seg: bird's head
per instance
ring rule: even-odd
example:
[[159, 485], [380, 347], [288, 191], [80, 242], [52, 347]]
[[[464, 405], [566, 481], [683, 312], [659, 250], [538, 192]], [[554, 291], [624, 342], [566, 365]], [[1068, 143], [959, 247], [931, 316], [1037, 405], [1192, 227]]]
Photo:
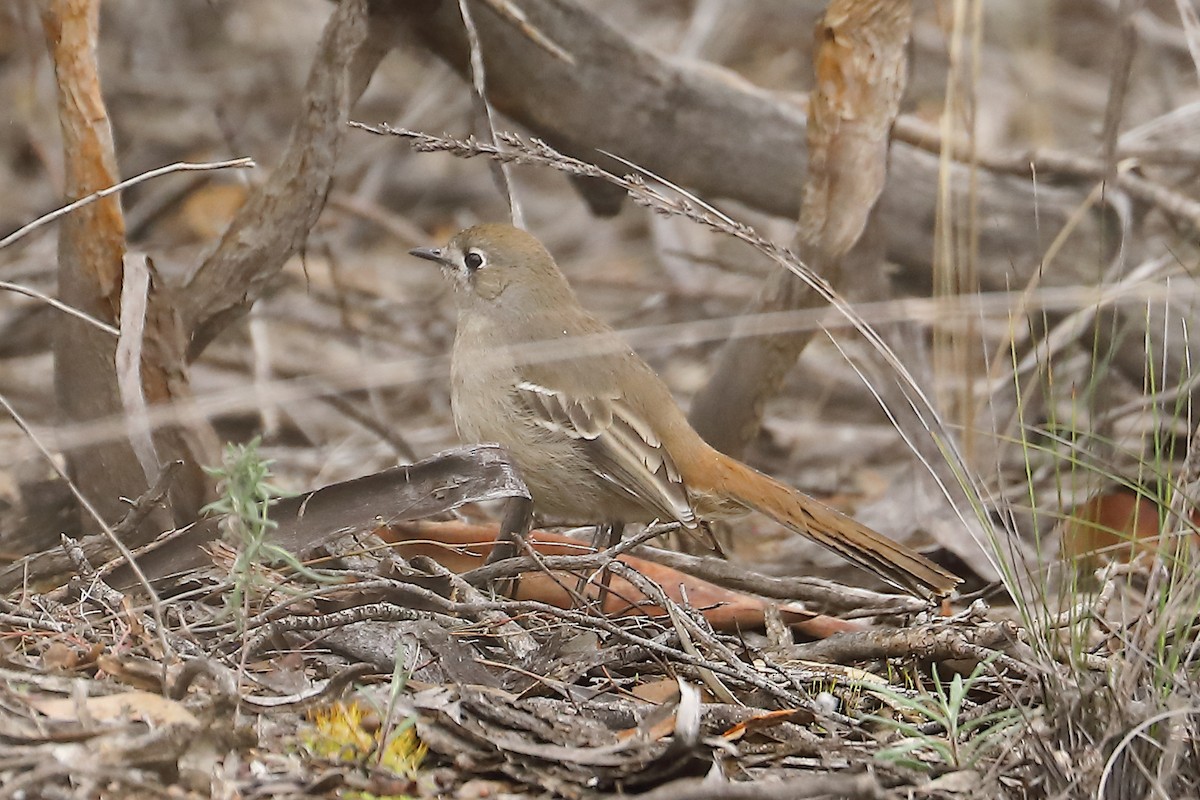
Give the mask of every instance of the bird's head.
[[569, 296], [571, 291], [549, 252], [534, 236], [517, 228], [503, 224], [482, 224], [461, 231], [454, 235], [446, 246], [438, 248], [419, 248], [409, 251], [413, 255], [439, 264], [445, 274], [455, 282], [460, 309], [469, 310], [480, 306], [518, 308], [523, 306], [540, 307], [560, 300], [563, 291]]

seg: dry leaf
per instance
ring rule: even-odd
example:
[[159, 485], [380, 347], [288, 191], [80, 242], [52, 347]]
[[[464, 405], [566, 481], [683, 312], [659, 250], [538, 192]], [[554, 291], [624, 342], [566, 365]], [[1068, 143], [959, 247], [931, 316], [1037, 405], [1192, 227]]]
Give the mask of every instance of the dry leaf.
[[142, 690], [117, 694], [86, 698], [82, 700], [71, 698], [30, 698], [29, 704], [52, 720], [67, 721], [78, 720], [82, 709], [86, 716], [98, 722], [112, 722], [124, 720], [138, 720], [160, 725], [181, 724], [194, 728], [200, 728], [200, 722], [182, 704]]

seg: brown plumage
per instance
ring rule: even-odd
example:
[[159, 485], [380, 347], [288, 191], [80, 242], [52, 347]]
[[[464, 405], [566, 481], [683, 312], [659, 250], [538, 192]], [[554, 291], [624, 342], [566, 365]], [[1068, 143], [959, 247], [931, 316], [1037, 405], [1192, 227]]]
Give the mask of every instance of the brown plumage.
[[674, 520], [691, 529], [702, 520], [726, 519], [754, 510], [831, 549], [897, 587], [924, 597], [945, 596], [961, 580], [917, 553], [804, 494], [766, 476], [708, 446], [691, 427], [660, 378], [609, 327], [584, 310], [551, 256], [534, 237], [508, 225], [488, 224], [460, 231], [445, 248], [413, 250], [414, 255], [440, 263], [455, 283], [459, 316], [452, 360], [452, 408], [460, 437], [473, 442], [498, 442], [509, 450], [530, 488], [536, 508], [543, 514], [580, 521], [613, 524]]

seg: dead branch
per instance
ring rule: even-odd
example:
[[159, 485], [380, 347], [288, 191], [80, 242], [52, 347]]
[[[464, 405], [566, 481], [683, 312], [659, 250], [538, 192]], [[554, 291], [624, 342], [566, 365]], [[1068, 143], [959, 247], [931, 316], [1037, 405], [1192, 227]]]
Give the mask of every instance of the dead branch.
[[[300, 553], [349, 534], [366, 534], [381, 526], [442, 513], [466, 503], [529, 495], [528, 491], [505, 452], [497, 446], [482, 445], [445, 451], [419, 462], [332, 485], [280, 500], [271, 507], [271, 517], [276, 523], [267, 540], [294, 553]], [[218, 529], [209, 518], [187, 530], [164, 547], [138, 555], [138, 562], [152, 581], [208, 564], [209, 560], [201, 546], [218, 536]], [[111, 579], [118, 585], [129, 576], [117, 571]]]
[[325, 28], [309, 77], [302, 112], [294, 126], [284, 155], [269, 179], [250, 194], [215, 250], [189, 279], [181, 294], [182, 328], [188, 334], [187, 357], [193, 361], [217, 334], [248, 311], [286, 261], [301, 249], [323, 207], [351, 105], [363, 90], [374, 67], [386, 52], [386, 47], [368, 48], [370, 58], [355, 59], [368, 34], [366, 0], [348, 0], [338, 5]]
[[637, 796], [642, 800], [788, 800], [792, 798], [839, 797], [849, 800], [877, 800], [886, 796], [875, 775], [864, 773], [855, 775], [835, 774], [819, 774], [807, 776], [803, 782], [787, 781], [720, 782], [707, 779], [689, 778], [674, 781]]
[[[99, 3], [85, 0], [53, 0], [42, 5], [42, 23], [54, 65], [67, 180], [64, 189], [68, 198], [85, 198], [119, 183], [111, 129], [100, 87], [96, 50], [99, 33]], [[59, 298], [62, 303], [112, 326], [120, 316], [126, 226], [117, 197], [107, 196], [83, 205], [64, 218], [60, 228], [58, 275]], [[56, 329], [54, 369], [59, 408], [69, 421], [83, 421], [121, 413], [122, 403], [114, 372], [116, 341], [108, 336], [96, 336], [88, 323], [68, 315]], [[124, 512], [119, 498], [143, 493], [150, 483], [124, 437], [67, 452], [68, 472], [103, 520], [112, 522]], [[144, 380], [150, 384], [161, 377], [164, 364], [149, 357], [142, 363]], [[170, 527], [170, 515], [159, 510], [145, 524], [150, 532]]]
[[641, 546], [635, 551], [637, 555], [721, 586], [770, 598], [799, 601], [822, 613], [843, 615], [849, 618], [865, 615], [894, 614], [914, 614], [927, 609], [928, 605], [925, 601], [910, 596], [885, 594], [855, 587], [845, 586], [816, 578], [798, 577], [780, 577], [763, 574], [725, 559], [692, 555], [645, 546]]
[[[907, 49], [912, 23], [912, 6], [907, 0], [833, 0], [817, 28], [814, 61], [816, 88], [809, 97], [807, 136], [808, 167], [795, 244], [798, 256], [836, 290], [842, 289], [842, 261], [859, 240], [886, 182], [889, 136], [907, 80]], [[709, 383], [695, 396], [688, 418], [696, 429], [716, 449], [738, 456], [758, 432], [767, 400], [773, 397], [813, 334], [807, 331], [769, 337], [736, 336], [720, 350]], [[796, 275], [779, 270], [771, 276], [747, 311], [747, 316], [819, 306], [824, 299]]]
[[822, 718], [830, 716], [795, 693], [771, 681], [748, 668], [736, 668], [702, 659], [629, 630], [606, 617], [527, 600], [471, 602], [458, 602], [411, 584], [394, 582], [393, 593], [396, 598], [403, 598], [403, 605], [390, 602], [367, 604], [331, 614], [311, 615], [290, 615], [267, 623], [259, 628], [245, 646], [245, 650], [252, 655], [260, 652], [276, 636], [284, 632], [323, 630], [344, 626], [350, 622], [417, 620], [422, 614], [412, 608], [435, 609], [443, 614], [472, 616], [483, 613], [498, 612], [514, 615], [533, 613], [545, 614], [584, 629], [599, 630], [685, 665], [709, 670], [764, 692], [785, 707], [809, 708]]
[[[119, 340], [95, 336], [83, 317], [69, 316], [56, 329], [54, 366], [58, 406], [68, 422], [80, 423], [121, 414], [129, 408], [160, 405], [191, 396], [173, 301], [148, 261], [143, 269], [126, 263], [125, 221], [114, 192], [153, 175], [206, 165], [171, 166], [122, 183], [118, 179], [111, 130], [100, 87], [96, 54], [99, 19], [98, 4], [81, 0], [54, 0], [42, 6], [43, 25], [54, 63], [67, 175], [66, 195], [78, 199], [43, 220], [66, 214], [60, 227], [58, 280], [61, 303], [106, 324], [121, 322]], [[194, 420], [190, 424], [159, 429], [126, 430], [103, 441], [64, 449], [72, 479], [103, 521], [112, 522], [125, 510], [121, 498], [143, 494], [164, 463], [179, 461], [185, 465], [168, 491], [169, 503], [148, 515], [135, 534], [142, 541], [170, 527], [172, 522], [191, 521], [211, 495], [209, 483], [198, 466], [215, 454], [215, 439], [204, 420]], [[131, 292], [126, 283], [140, 277], [139, 289]]]
[[[496, 528], [458, 523], [420, 521], [393, 526], [387, 531], [376, 531], [386, 540], [393, 542], [404, 557], [428, 556], [461, 575], [473, 585], [481, 585], [511, 576], [525, 576], [518, 587], [517, 597], [568, 606], [579, 600], [575, 592], [563, 586], [556, 573], [598, 570], [619, 561], [654, 579], [673, 602], [687, 602], [703, 611], [707, 623], [720, 630], [729, 631], [762, 628], [771, 604], [748, 593], [754, 588], [730, 590], [655, 563], [623, 554], [642, 537], [636, 537], [599, 553], [566, 536], [538, 531], [526, 540], [532, 556], [511, 558], [479, 568], [495, 544]], [[604, 612], [613, 615], [625, 613], [663, 614], [663, 605], [645, 602], [650, 595], [621, 576], [604, 599]], [[812, 636], [825, 636], [836, 630], [855, 629], [852, 623], [818, 615], [798, 607], [784, 607], [789, 626]]]
[[820, 641], [788, 647], [788, 656], [805, 660], [833, 663], [847, 663], [864, 660], [894, 658], [914, 658], [926, 660], [968, 659], [979, 662], [993, 660], [997, 667], [1008, 670], [1017, 675], [1028, 676], [1037, 674], [1037, 665], [1002, 654], [997, 648], [1018, 643], [1018, 629], [1011, 623], [982, 623], [970, 627], [930, 626], [901, 629], [881, 629], [835, 635]]
[[[806, 115], [799, 105], [763, 91], [711, 65], [702, 70], [675, 63], [636, 44], [580, 4], [567, 0], [527, 0], [521, 6], [530, 23], [574, 58], [571, 65], [530, 44], [524, 35], [482, 4], [474, 14], [488, 75], [488, 95], [495, 107], [561, 149], [586, 161], [597, 160], [599, 150], [615, 153], [705, 197], [734, 199], [772, 214], [797, 219], [805, 177]], [[979, 181], [979, 216], [990, 223], [981, 231], [980, 248], [988, 288], [1004, 288], [1007, 281], [1021, 282], [1039, 264], [1042, 238], [1035, 231], [1061, 229], [1087, 194], [1083, 189], [1050, 186], [985, 172], [972, 176], [966, 166], [951, 168], [952, 192], [964, 194], [971, 179]], [[938, 157], [906, 145], [892, 150], [889, 182], [880, 200], [879, 216], [888, 233], [887, 258], [919, 274], [929, 274], [939, 171]], [[371, 11], [399, 21], [421, 42], [465, 76], [469, 54], [455, 0], [383, 1]], [[1085, 283], [1095, 263], [1106, 261], [1119, 243], [1100, 235], [1110, 225], [1103, 208], [1089, 211], [1060, 260], [1063, 281]]]
[[94, 192], [73, 202], [69, 203], [22, 226], [12, 233], [0, 239], [0, 249], [10, 245], [44, 225], [69, 214], [88, 204], [121, 192], [144, 181], [181, 171], [207, 171], [231, 168], [252, 168], [256, 166], [251, 158], [240, 158], [223, 161], [198, 163], [179, 162], [145, 172], [132, 178], [121, 181], [109, 187]]

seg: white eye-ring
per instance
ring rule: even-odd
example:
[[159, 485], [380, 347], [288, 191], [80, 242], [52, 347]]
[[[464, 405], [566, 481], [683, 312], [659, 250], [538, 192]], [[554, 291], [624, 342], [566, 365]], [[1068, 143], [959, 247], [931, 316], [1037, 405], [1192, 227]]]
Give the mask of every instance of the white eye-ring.
[[485, 265], [485, 256], [479, 251], [471, 248], [464, 256], [464, 265], [469, 272], [473, 272], [481, 268]]

